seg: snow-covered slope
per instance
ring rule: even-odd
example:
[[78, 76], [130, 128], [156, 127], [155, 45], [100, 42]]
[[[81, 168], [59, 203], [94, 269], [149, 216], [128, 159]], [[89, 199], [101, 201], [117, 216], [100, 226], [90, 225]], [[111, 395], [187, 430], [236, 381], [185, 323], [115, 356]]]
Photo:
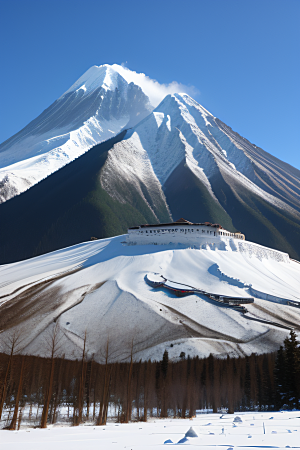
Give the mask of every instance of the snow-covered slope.
[[131, 82], [127, 82], [112, 66], [105, 65], [91, 67], [75, 84], [38, 117], [18, 133], [0, 145], [0, 203], [22, 192], [81, 155], [95, 145], [116, 135], [124, 128], [133, 126], [147, 115], [152, 109], [148, 98], [143, 92], [140, 87]]
[[[212, 185], [210, 180], [222, 173], [224, 177], [230, 178], [233, 183], [241, 184], [248, 190], [275, 206], [292, 214], [296, 214], [300, 217], [300, 179], [293, 175], [292, 168], [290, 173], [281, 166], [278, 160], [276, 169], [273, 157], [262, 151], [234, 132], [186, 94], [168, 95], [152, 113], [132, 130], [128, 131], [123, 141], [115, 146], [110, 152], [108, 166], [116, 168], [123, 172], [124, 178], [128, 177], [130, 169], [145, 185], [148, 181], [144, 178], [150, 170], [142, 170], [147, 165], [152, 166], [153, 172], [163, 187], [176, 169], [183, 162], [187, 167], [205, 186], [210, 193], [213, 200], [218, 201], [214, 194]], [[109, 190], [113, 191], [113, 180], [111, 179]], [[258, 169], [264, 172], [265, 178], [261, 177]]]
[[[90, 356], [94, 354], [96, 360], [100, 360], [105, 346], [109, 340], [110, 358], [122, 360], [130, 354], [132, 341], [135, 359], [159, 359], [166, 348], [171, 358], [177, 359], [182, 351], [187, 355], [244, 355], [254, 352], [261, 353], [277, 349], [289, 332], [289, 326], [300, 332], [300, 309], [286, 304], [287, 300], [299, 302], [300, 282], [300, 263], [284, 259], [280, 263], [273, 252], [243, 252], [224, 246], [228, 250], [190, 249], [183, 246], [126, 245], [124, 236], [84, 243], [28, 260], [0, 267], [1, 286], [0, 291], [0, 316], [1, 342], [5, 342], [15, 331], [21, 336], [23, 353], [45, 355], [49, 339], [55, 326], [59, 332], [59, 349], [68, 358], [79, 358], [86, 330], [88, 352]], [[146, 274], [158, 273], [170, 280], [189, 285], [217, 294], [246, 297], [254, 293], [255, 303], [247, 306], [248, 312], [244, 314], [213, 301], [202, 295], [190, 295], [180, 299], [167, 290], [151, 288], [145, 281]], [[269, 294], [268, 300], [263, 299]]]
[[161, 184], [166, 198], [166, 203], [174, 219], [185, 217], [194, 222], [208, 221], [221, 223], [226, 228], [240, 230], [256, 242], [287, 251], [295, 258], [299, 258], [300, 246], [300, 172], [268, 154], [234, 132], [186, 94], [167, 95], [157, 108], [135, 127], [127, 132], [123, 140], [115, 145], [110, 151], [101, 176], [102, 187], [114, 198], [122, 202], [129, 202], [127, 191], [119, 187], [126, 184], [140, 186], [140, 192], [145, 185], [150, 192], [152, 185]]

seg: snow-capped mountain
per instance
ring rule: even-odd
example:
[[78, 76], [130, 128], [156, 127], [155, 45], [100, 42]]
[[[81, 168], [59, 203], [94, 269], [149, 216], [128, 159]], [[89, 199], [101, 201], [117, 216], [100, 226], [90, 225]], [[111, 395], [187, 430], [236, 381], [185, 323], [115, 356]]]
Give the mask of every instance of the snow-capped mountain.
[[[300, 179], [293, 172], [293, 168], [286, 170], [287, 165], [277, 160], [238, 135], [186, 94], [168, 95], [152, 113], [132, 130], [128, 131], [122, 141], [114, 146], [110, 151], [108, 159], [102, 173], [102, 184], [112, 195], [116, 195], [121, 199], [122, 193], [114, 188], [114, 182], [122, 175], [124, 179], [129, 178], [135, 178], [146, 185], [150, 182], [146, 179], [153, 170], [153, 180], [156, 179], [166, 191], [173, 178], [179, 178], [184, 166], [189, 173], [197, 178], [205, 187], [215, 202], [221, 205], [217, 197], [218, 193], [214, 191], [214, 178], [221, 175], [225, 179], [230, 179], [231, 184], [240, 185], [270, 204], [281, 210], [300, 217]], [[113, 176], [118, 170], [118, 177]]]
[[[53, 327], [58, 326], [60, 348], [67, 358], [80, 358], [85, 332], [87, 336], [86, 351], [98, 362], [108, 340], [111, 353], [114, 359], [124, 360], [131, 353], [127, 351], [133, 343], [135, 360], [160, 360], [165, 348], [169, 353], [169, 357], [176, 360], [183, 351], [187, 355], [204, 357], [211, 353], [223, 356], [241, 356], [277, 350], [292, 327], [299, 333], [300, 308], [293, 306], [299, 302], [300, 282], [300, 264], [285, 256], [278, 258], [278, 253], [254, 244], [256, 251], [251, 251], [252, 243], [246, 243], [250, 250], [241, 252], [238, 245], [226, 245], [226, 238], [220, 237], [220, 245], [211, 245], [206, 248], [193, 249], [175, 245], [125, 245], [125, 235], [113, 238], [83, 243], [32, 259], [0, 267], [0, 323], [2, 343], [17, 330], [21, 339], [23, 353], [44, 356]], [[194, 294], [179, 298], [170, 291], [160, 288], [153, 288], [146, 283], [145, 277], [155, 273], [163, 275], [167, 279], [220, 295], [247, 297], [254, 297], [254, 302], [246, 305], [248, 311], [244, 313], [212, 300], [201, 294]]]
[[147, 96], [143, 92], [140, 87], [131, 82], [127, 82], [117, 71], [118, 66], [103, 65], [92, 67], [81, 77], [57, 100], [39, 116], [18, 133], [0, 145], [0, 203], [5, 201], [26, 190], [87, 151], [96, 144], [105, 141], [119, 133], [122, 129], [132, 127], [152, 111], [152, 107]]
[[[169, 209], [174, 219], [184, 216], [195, 222], [212, 221], [219, 222], [226, 227], [242, 230], [251, 240], [277, 248], [284, 249], [296, 258], [300, 251], [300, 172], [270, 155], [240, 136], [219, 120], [186, 94], [167, 95], [157, 108], [134, 128], [126, 133], [125, 137], [109, 151], [107, 160], [101, 172], [101, 185], [114, 198], [122, 203], [130, 202], [130, 191], [123, 186], [135, 186], [142, 196], [145, 189], [151, 193], [151, 187], [160, 184], [164, 194], [161, 199]], [[150, 194], [148, 198], [149, 207], [157, 202]]]
[[[114, 66], [105, 65], [91, 68], [61, 97], [40, 116], [23, 130], [1, 145], [0, 161], [5, 168], [1, 169], [3, 199], [11, 199], [0, 204], [0, 263], [12, 262], [87, 240], [93, 236], [101, 238], [125, 233], [128, 227], [142, 223], [156, 223], [184, 217], [194, 222], [215, 222], [232, 231], [239, 230], [250, 240], [288, 253], [292, 258], [300, 259], [300, 171], [268, 154], [239, 135], [186, 94], [168, 94], [153, 111], [148, 97], [139, 86], [130, 81], [130, 72]], [[43, 178], [43, 180], [19, 196], [14, 195]]]
[[[168, 349], [170, 357], [177, 359], [179, 350], [191, 355], [207, 355], [211, 353], [237, 355], [276, 350], [292, 327], [299, 329], [299, 307], [289, 305], [289, 301], [299, 301], [299, 264], [286, 256], [281, 262], [272, 256], [273, 252], [264, 251], [259, 258], [250, 244], [248, 254], [238, 251], [239, 245], [194, 249], [171, 245], [126, 245], [124, 233], [128, 227], [144, 223], [168, 222], [184, 217], [190, 221], [219, 223], [229, 231], [241, 230], [247, 240], [289, 253], [290, 257], [300, 259], [300, 172], [270, 155], [240, 136], [186, 94], [170, 94], [153, 110], [148, 97], [139, 86], [121, 76], [116, 67], [106, 65], [90, 69], [50, 107], [20, 132], [1, 145], [0, 159], [1, 163], [0, 248], [0, 284], [0, 325], [3, 339], [16, 329], [22, 332], [23, 352], [42, 355], [44, 342], [54, 323], [58, 323], [62, 345], [68, 358], [76, 357], [82, 349], [82, 337], [88, 329], [88, 350], [96, 357], [108, 338], [116, 350], [135, 338], [135, 359], [160, 358], [163, 350]], [[201, 294], [182, 299], [175, 299], [146, 285], [144, 277], [148, 273], [160, 273], [171, 280], [222, 295], [255, 296], [255, 303], [249, 305], [249, 315], [214, 304]], [[103, 238], [120, 236], [88, 243], [91, 237]]]

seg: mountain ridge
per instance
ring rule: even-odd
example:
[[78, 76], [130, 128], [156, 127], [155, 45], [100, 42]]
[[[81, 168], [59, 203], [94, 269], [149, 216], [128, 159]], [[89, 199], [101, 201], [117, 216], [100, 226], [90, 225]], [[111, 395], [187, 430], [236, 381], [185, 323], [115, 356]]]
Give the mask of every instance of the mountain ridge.
[[106, 160], [108, 150], [125, 135], [126, 130], [115, 137], [94, 147], [90, 150], [26, 191], [4, 203], [0, 204], [0, 214], [2, 218], [0, 222], [0, 264], [4, 264], [17, 261], [79, 243], [88, 240], [92, 237], [103, 238], [109, 235], [115, 235], [122, 234], [130, 226], [134, 226], [136, 221], [157, 223], [170, 220], [169, 210], [162, 203], [154, 213], [145, 199], [140, 197], [138, 192], [129, 186], [132, 199], [130, 204], [125, 204], [111, 198], [102, 188], [99, 180], [101, 170]]
[[[0, 224], [0, 263], [11, 262], [78, 243], [94, 236], [101, 238], [126, 233], [127, 227], [143, 222], [154, 223], [185, 217], [196, 222], [218, 222], [231, 231], [241, 230], [249, 240], [287, 252], [295, 259], [300, 259], [300, 171], [272, 156], [241, 136], [186, 94], [168, 94], [153, 111], [148, 98], [139, 86], [126, 80], [109, 65], [92, 67], [81, 77], [52, 105], [40, 116], [10, 139], [10, 143], [18, 141], [24, 152], [9, 152], [7, 141], [0, 154], [0, 159], [29, 156], [9, 167], [18, 166], [22, 173], [38, 171], [44, 163], [47, 171], [52, 163], [48, 158], [49, 153], [54, 157], [53, 173], [15, 198], [13, 179], [0, 178], [0, 191], [13, 197], [0, 204], [0, 213], [3, 218]], [[41, 132], [32, 148], [24, 146], [25, 133]], [[74, 130], [57, 136], [58, 125]], [[43, 141], [43, 153], [40, 157], [35, 153], [46, 134], [48, 139]], [[75, 137], [69, 147], [68, 136], [73, 133]], [[31, 180], [20, 177], [29, 188]], [[95, 140], [102, 140], [102, 144], [92, 145]], [[86, 132], [79, 132], [82, 122]], [[116, 139], [105, 139], [115, 133]], [[64, 144], [70, 149], [65, 154]], [[43, 202], [44, 197], [48, 199], [48, 205]], [[38, 220], [40, 229], [35, 225]]]
[[[173, 218], [186, 217], [195, 221], [213, 221], [222, 222], [230, 229], [239, 229], [255, 242], [289, 252], [292, 257], [299, 258], [300, 252], [300, 198], [298, 194], [300, 179], [285, 170], [286, 166], [281, 166], [280, 161], [270, 157], [272, 164], [268, 165], [268, 154], [264, 152], [258, 164], [252, 155], [260, 154], [256, 146], [233, 132], [226, 131], [227, 135], [219, 126], [219, 121], [186, 94], [168, 95], [154, 111], [125, 135], [108, 153], [108, 158], [101, 172], [102, 185], [112, 197], [117, 195], [122, 199], [122, 192], [114, 187], [115, 180], [114, 173], [119, 173], [117, 178], [132, 183], [149, 183], [147, 177], [153, 172], [152, 179], [160, 181]], [[288, 224], [288, 232], [284, 230], [284, 223]]]
[[[19, 132], [0, 145], [0, 202], [4, 202], [27, 189], [87, 151], [96, 144], [103, 142], [119, 133], [124, 129], [134, 125], [149, 113], [153, 108], [150, 104], [149, 99], [139, 87], [133, 83], [129, 83], [117, 72], [108, 66], [101, 66], [101, 76], [98, 81], [102, 81], [102, 85], [98, 83], [89, 90], [81, 88], [75, 90], [71, 88], [44, 111]], [[87, 77], [88, 70], [75, 84], [80, 80]]]

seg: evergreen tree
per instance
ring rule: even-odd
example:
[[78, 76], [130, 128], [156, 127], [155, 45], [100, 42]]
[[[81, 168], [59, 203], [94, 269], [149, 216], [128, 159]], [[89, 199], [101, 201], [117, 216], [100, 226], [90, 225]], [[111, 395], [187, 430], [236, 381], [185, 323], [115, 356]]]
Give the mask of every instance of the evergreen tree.
[[286, 378], [287, 404], [288, 402], [289, 407], [293, 407], [298, 408], [299, 404], [300, 384], [299, 375], [300, 377], [300, 356], [299, 341], [297, 340], [295, 332], [291, 329], [290, 337], [285, 339], [284, 343], [285, 349]]
[[274, 372], [275, 372], [276, 388], [276, 407], [279, 408], [285, 407], [294, 408], [299, 408], [300, 390], [300, 351], [299, 342], [294, 331], [292, 329], [289, 336], [284, 341], [284, 347], [281, 346], [277, 353], [277, 355]]
[[285, 352], [283, 346], [280, 346], [279, 350], [278, 350], [276, 359], [274, 373], [275, 371], [275, 381], [276, 385], [275, 392], [275, 404], [277, 410], [283, 407], [286, 401], [287, 397], [286, 374], [286, 367]]

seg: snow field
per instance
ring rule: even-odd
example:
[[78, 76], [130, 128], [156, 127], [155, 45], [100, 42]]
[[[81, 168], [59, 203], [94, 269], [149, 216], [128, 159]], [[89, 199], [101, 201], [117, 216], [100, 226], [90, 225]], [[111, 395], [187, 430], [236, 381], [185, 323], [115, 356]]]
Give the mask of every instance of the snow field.
[[[16, 325], [13, 319], [4, 324], [2, 338], [9, 337], [15, 330], [22, 329], [22, 352], [29, 354], [47, 356], [47, 337], [57, 322], [61, 335], [61, 345], [66, 358], [77, 358], [81, 356], [84, 333], [87, 329], [87, 346], [89, 355], [94, 354], [96, 361], [101, 362], [101, 352], [109, 338], [112, 352], [121, 360], [125, 360], [130, 352], [130, 342], [134, 341], [135, 360], [160, 360], [166, 348], [172, 360], [177, 360], [182, 350], [187, 355], [205, 357], [212, 353], [223, 357], [249, 355], [253, 352], [261, 353], [277, 350], [292, 327], [299, 331], [300, 309], [286, 305], [284, 299], [299, 300], [300, 284], [300, 265], [293, 261], [279, 262], [274, 259], [230, 251], [199, 250], [168, 245], [163, 246], [145, 245], [126, 246], [124, 236], [84, 243], [24, 261], [0, 267], [0, 294], [2, 305], [13, 305], [15, 316], [19, 318], [18, 302], [30, 302], [31, 297], [38, 298], [39, 309], [31, 309]], [[158, 273], [173, 281], [197, 287], [211, 293], [245, 297], [251, 295], [250, 289], [282, 298], [282, 302], [261, 299], [256, 296], [254, 304], [247, 305], [248, 313], [244, 315], [239, 312], [196, 294], [178, 298], [163, 289], [150, 287], [145, 281], [146, 273]], [[287, 328], [281, 328], [271, 323], [263, 323], [251, 320], [252, 318], [262, 319], [280, 324]], [[30, 288], [30, 297], [25, 296]]]
[[[74, 450], [85, 448], [94, 449], [122, 449], [141, 450], [147, 448], [163, 449], [179, 445], [188, 446], [192, 449], [232, 450], [241, 448], [244, 450], [270, 448], [284, 449], [289, 448], [300, 448], [300, 411], [289, 412], [285, 412], [245, 413], [237, 413], [233, 415], [209, 414], [197, 414], [197, 418], [189, 419], [153, 419], [146, 423], [141, 422], [125, 424], [111, 423], [104, 426], [96, 426], [92, 424], [76, 427], [50, 426], [46, 429], [23, 429], [15, 432], [0, 430], [0, 449], [21, 450], [36, 450], [42, 448], [46, 450]], [[196, 437], [189, 437], [196, 434]]]

